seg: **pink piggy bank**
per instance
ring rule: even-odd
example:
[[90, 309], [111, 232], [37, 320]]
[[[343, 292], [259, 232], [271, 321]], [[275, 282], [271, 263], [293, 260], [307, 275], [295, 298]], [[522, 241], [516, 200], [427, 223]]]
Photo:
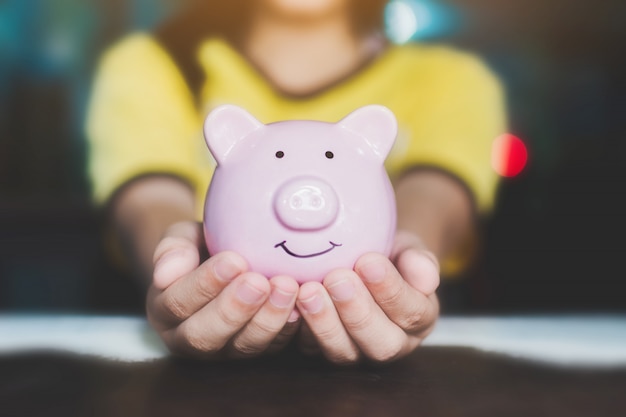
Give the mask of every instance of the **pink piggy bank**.
[[204, 224], [206, 242], [210, 254], [232, 249], [248, 261], [250, 269], [266, 276], [289, 275], [299, 282], [322, 281], [327, 273], [336, 268], [353, 268], [358, 257], [367, 252], [373, 251], [389, 255], [396, 228], [396, 207], [393, 189], [383, 164], [394, 142], [397, 131], [396, 119], [389, 109], [374, 104], [357, 109], [337, 123], [301, 120], [280, 122], [264, 125], [243, 109], [232, 105], [224, 105], [213, 110], [204, 121], [204, 132], [207, 144], [218, 164], [206, 197]]

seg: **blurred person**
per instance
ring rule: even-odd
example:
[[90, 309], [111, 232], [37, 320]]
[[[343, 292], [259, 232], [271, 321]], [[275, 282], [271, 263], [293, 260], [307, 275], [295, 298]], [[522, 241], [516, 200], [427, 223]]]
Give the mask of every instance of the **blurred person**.
[[[381, 34], [385, 0], [242, 0], [222, 3], [203, 0], [152, 33], [132, 33], [107, 50], [100, 63], [88, 111], [87, 130], [90, 148], [90, 171], [95, 201], [107, 207], [120, 255], [133, 269], [146, 291], [146, 317], [173, 353], [208, 358], [245, 357], [274, 352], [293, 345], [308, 353], [320, 353], [333, 363], [351, 363], [363, 360], [385, 362], [401, 358], [416, 349], [433, 328], [439, 314], [438, 287], [441, 275], [452, 276], [468, 266], [477, 233], [477, 218], [491, 209], [498, 181], [489, 162], [492, 140], [507, 129], [500, 83], [478, 57], [445, 46], [393, 45]], [[399, 121], [399, 136], [385, 164], [397, 194], [398, 228], [391, 257], [369, 252], [357, 261], [353, 270], [334, 270], [322, 282], [299, 285], [289, 276], [265, 277], [247, 270], [246, 261], [235, 252], [207, 255], [201, 225], [203, 200], [214, 168], [202, 136], [202, 122], [209, 111], [223, 103], [240, 105], [264, 123], [292, 119], [308, 119], [335, 122], [361, 106], [380, 103], [393, 111]]]

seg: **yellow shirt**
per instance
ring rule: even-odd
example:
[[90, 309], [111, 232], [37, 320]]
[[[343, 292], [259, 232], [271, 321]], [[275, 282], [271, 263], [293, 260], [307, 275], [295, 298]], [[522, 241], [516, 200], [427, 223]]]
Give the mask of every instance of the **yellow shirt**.
[[292, 119], [309, 119], [335, 122], [359, 107], [369, 104], [381, 104], [392, 110], [398, 119], [399, 135], [385, 165], [392, 178], [415, 166], [433, 166], [448, 171], [463, 181], [473, 193], [479, 213], [489, 210], [493, 203], [497, 185], [497, 176], [491, 168], [491, 146], [494, 139], [506, 130], [502, 89], [497, 79], [481, 61], [473, 55], [442, 46], [414, 45], [392, 46], [373, 62], [346, 80], [313, 96], [302, 98], [286, 96], [277, 91], [240, 55], [225, 42], [217, 39], [206, 40], [198, 49], [198, 57], [207, 78], [199, 95], [200, 105], [194, 102], [194, 97], [172, 59], [150, 35], [139, 33], [130, 36], [110, 49], [101, 61], [88, 112], [87, 129], [90, 155], [89, 172], [96, 202], [105, 202], [121, 185], [137, 176], [152, 173], [168, 173], [182, 177], [196, 187], [198, 199], [198, 219], [201, 219], [203, 200], [215, 165], [201, 136], [204, 116], [215, 106], [226, 103], [242, 106], [264, 123]]

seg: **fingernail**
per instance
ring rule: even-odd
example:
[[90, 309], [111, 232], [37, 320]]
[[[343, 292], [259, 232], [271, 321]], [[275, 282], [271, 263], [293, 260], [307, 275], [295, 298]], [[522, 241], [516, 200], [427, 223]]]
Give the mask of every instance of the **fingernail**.
[[301, 305], [306, 312], [310, 314], [315, 314], [322, 310], [323, 302], [322, 298], [318, 294], [314, 294], [314, 295], [306, 299], [300, 301]]
[[439, 274], [440, 270], [440, 264], [438, 259], [435, 254], [429, 251], [423, 251], [424, 255], [429, 258], [429, 260], [434, 264]]
[[344, 279], [328, 287], [328, 291], [334, 301], [347, 301], [353, 298], [355, 293], [355, 289], [354, 285], [349, 279]]
[[370, 283], [375, 283], [382, 282], [386, 275], [386, 269], [385, 265], [381, 262], [376, 261], [372, 261], [360, 267], [361, 277], [366, 281]]
[[271, 304], [278, 308], [284, 308], [288, 307], [292, 304], [295, 294], [296, 293], [292, 293], [286, 292], [277, 288], [274, 288], [271, 293], [269, 298]]
[[167, 287], [178, 278], [176, 271], [176, 263], [171, 260], [179, 257], [183, 251], [177, 250], [172, 250], [162, 255], [157, 261], [154, 266], [153, 273], [153, 283], [159, 288], [163, 289]]
[[288, 323], [293, 323], [297, 321], [300, 317], [300, 315], [297, 309], [294, 308], [291, 312], [287, 320]]
[[237, 291], [237, 295], [241, 301], [247, 304], [256, 304], [260, 302], [264, 298], [265, 292], [257, 288], [252, 284], [248, 282], [245, 282], [241, 285], [240, 285]]
[[161, 255], [159, 259], [155, 262], [154, 269], [155, 271], [163, 267], [163, 265], [167, 264], [170, 259], [180, 256], [180, 254], [184, 251], [178, 250], [171, 250]]
[[214, 264], [213, 271], [217, 279], [221, 280], [223, 282], [229, 282], [233, 280], [236, 276], [242, 272], [240, 268], [234, 263], [221, 259]]

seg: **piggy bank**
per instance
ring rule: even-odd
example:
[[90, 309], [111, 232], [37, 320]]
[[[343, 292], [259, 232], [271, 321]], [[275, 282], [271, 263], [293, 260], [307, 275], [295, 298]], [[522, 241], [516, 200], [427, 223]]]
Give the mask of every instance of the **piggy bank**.
[[383, 164], [395, 140], [397, 129], [396, 119], [389, 109], [376, 105], [365, 106], [354, 111], [336, 123], [304, 120], [284, 121], [264, 125], [242, 108], [230, 104], [214, 109], [206, 118], [204, 128], [206, 142], [217, 164], [205, 201], [204, 224], [206, 242], [210, 254], [232, 249], [248, 261], [249, 269], [267, 276], [288, 275], [300, 282], [321, 281], [329, 271], [338, 268], [353, 268], [358, 257], [367, 252], [373, 251], [389, 255], [396, 227], [396, 206], [393, 189]]

